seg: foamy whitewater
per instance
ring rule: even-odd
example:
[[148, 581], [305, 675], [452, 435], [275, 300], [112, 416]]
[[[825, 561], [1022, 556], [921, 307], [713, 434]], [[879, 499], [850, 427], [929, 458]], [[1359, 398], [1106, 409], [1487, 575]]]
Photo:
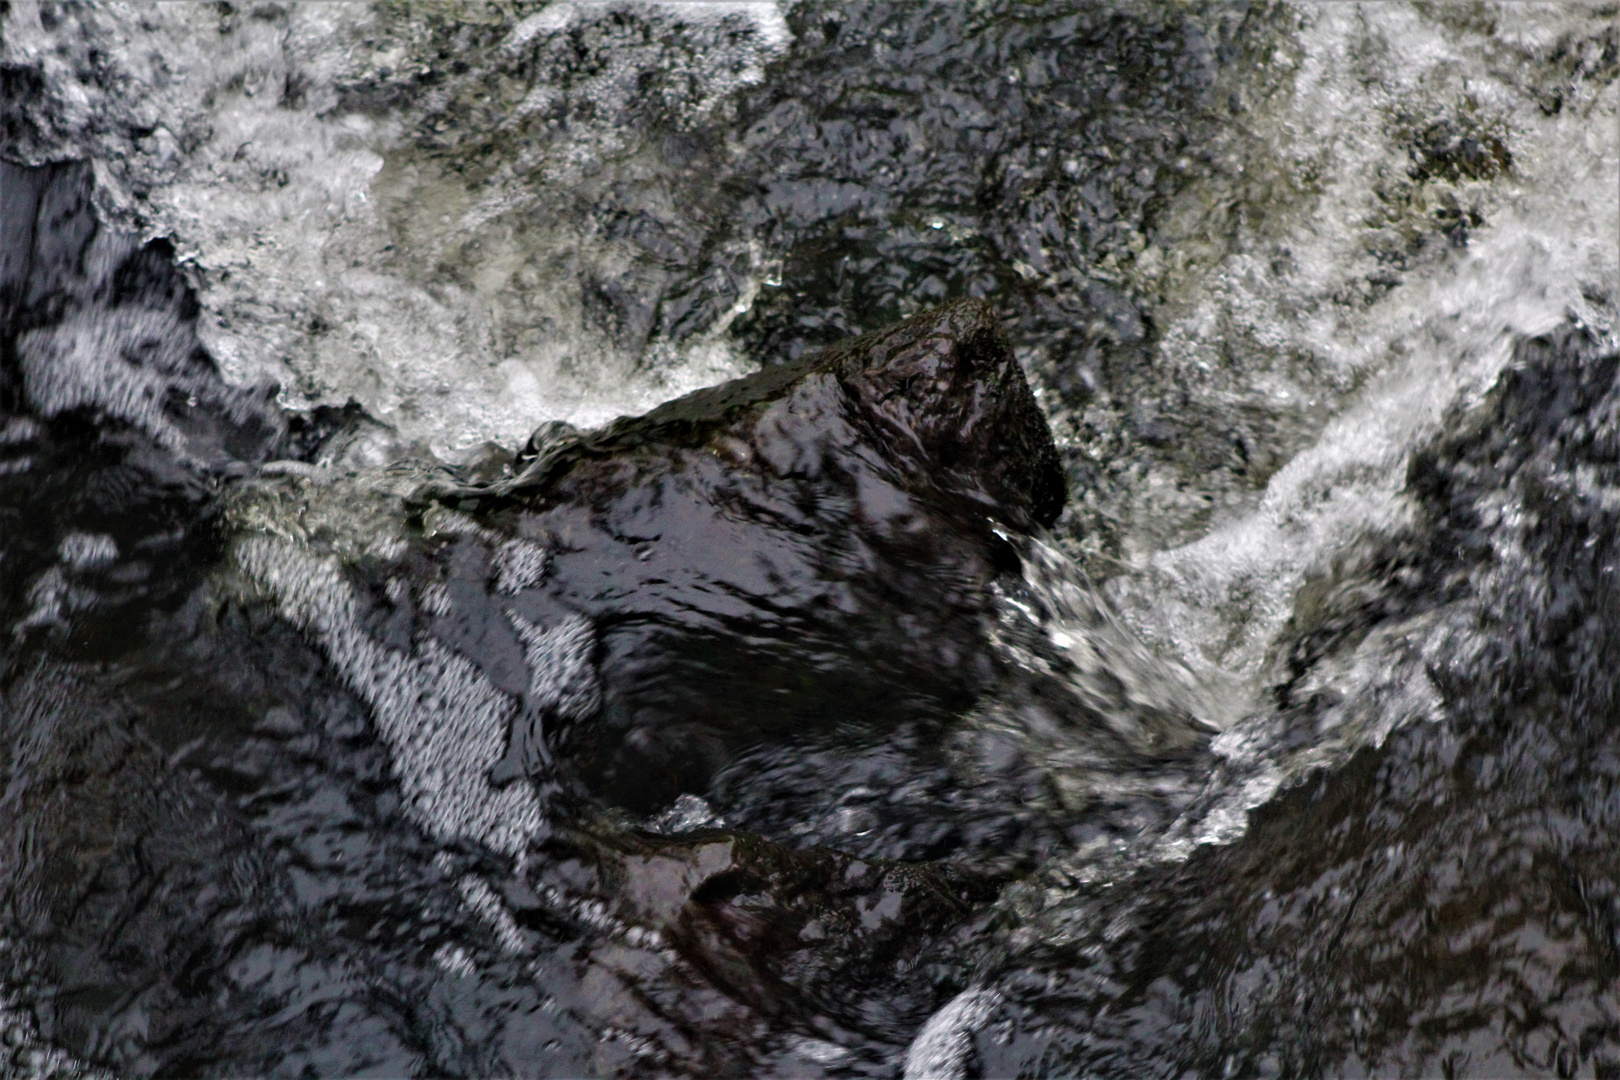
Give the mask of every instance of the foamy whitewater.
[[[1203, 715], [1226, 729], [1212, 747], [1233, 763], [1233, 789], [1163, 840], [1151, 857], [1183, 859], [1197, 843], [1229, 843], [1242, 833], [1247, 813], [1305, 771], [1338, 761], [1403, 724], [1438, 716], [1439, 697], [1426, 672], [1484, 644], [1460, 624], [1452, 634], [1434, 634], [1432, 625], [1389, 627], [1369, 636], [1342, 664], [1319, 675], [1317, 687], [1341, 697], [1312, 746], [1283, 755], [1241, 716], [1277, 676], [1279, 642], [1305, 581], [1410, 526], [1405, 479], [1412, 452], [1436, 435], [1447, 416], [1478, 402], [1510, 361], [1515, 341], [1548, 333], [1571, 319], [1614, 341], [1620, 259], [1620, 89], [1615, 83], [1551, 117], [1511, 82], [1512, 69], [1455, 39], [1405, 5], [1324, 4], [1304, 9], [1297, 55], [1276, 58], [1296, 70], [1291, 93], [1259, 107], [1258, 134], [1289, 167], [1322, 176], [1320, 195], [1301, 206], [1285, 234], [1252, 237], [1253, 251], [1227, 257], [1178, 301], [1185, 314], [1167, 328], [1156, 361], [1170, 370], [1209, 370], [1223, 336], [1239, 333], [1277, 359], [1249, 370], [1249, 384], [1216, 389], [1234, 406], [1270, 396], [1278, 408], [1330, 406], [1316, 438], [1273, 475], [1256, 501], [1187, 545], [1132, 552], [1132, 565], [1101, 589], [1134, 630], [1232, 697]], [[1479, 206], [1488, 221], [1463, 250], [1423, 266], [1357, 312], [1328, 306], [1328, 298], [1377, 267], [1367, 239], [1389, 218], [1387, 186], [1407, 168], [1408, 156], [1392, 139], [1392, 118], [1443, 100], [1463, 100], [1514, 138], [1512, 173], [1416, 192], [1418, 208], [1447, 197]], [[965, 990], [926, 1025], [905, 1060], [907, 1078], [963, 1076], [966, 1036], [990, 1019], [993, 990]], [[1495, 45], [1505, 52], [1553, 40], [1600, 13], [1569, 4], [1523, 5], [1493, 8]], [[1286, 250], [1286, 270], [1265, 255]]]
[[[767, 2], [575, 3], [419, 9], [364, 3], [90, 5], [13, 2], [0, 17], [0, 64], [35, 78], [33, 97], [7, 107], [5, 158], [18, 165], [91, 161], [108, 267], [146, 239], [168, 240], [202, 310], [194, 332], [219, 377], [191, 369], [192, 330], [137, 311], [32, 330], [17, 338], [20, 395], [45, 420], [89, 409], [131, 424], [186, 461], [204, 461], [163, 407], [171, 391], [247, 418], [273, 384], [276, 406], [295, 419], [354, 403], [375, 423], [364, 455], [254, 464], [222, 479], [222, 557], [209, 575], [219, 595], [267, 606], [320, 654], [365, 708], [409, 824], [434, 843], [463, 903], [535, 984], [554, 977], [536, 956], [542, 920], [512, 886], [552, 833], [545, 785], [495, 782], [513, 726], [585, 722], [601, 709], [599, 629], [581, 615], [538, 624], [512, 598], [547, 581], [553, 550], [438, 507], [420, 519], [424, 535], [483, 545], [493, 607], [520, 644], [523, 671], [505, 684], [434, 636], [388, 638], [377, 610], [456, 617], [448, 580], [411, 580], [405, 556], [412, 492], [448, 467], [517, 451], [542, 423], [594, 427], [783, 359], [768, 350], [813, 323], [791, 305], [860, 261], [869, 197], [817, 189], [794, 204], [766, 145], [804, 93], [768, 94], [834, 35], [840, 12]], [[1151, 335], [1109, 329], [1102, 300], [1077, 341], [1145, 345], [1131, 376], [1106, 393], [1089, 358], [1076, 393], [1061, 366], [1081, 349], [1012, 334], [1071, 473], [1071, 510], [1049, 534], [1019, 539], [1023, 587], [998, 596], [997, 662], [1051, 676], [1129, 741], [1144, 714], [1184, 717], [1210, 752], [1192, 764], [1104, 776], [1072, 732], [1038, 729], [1013, 706], [980, 703], [965, 725], [1018, 746], [1045, 769], [1041, 799], [1067, 813], [1138, 798], [1171, 808], [1130, 835], [1100, 832], [1004, 887], [975, 946], [998, 959], [946, 978], [922, 964], [908, 985], [933, 999], [901, 1049], [854, 1055], [837, 1027], [755, 1028], [757, 1063], [819, 1075], [979, 1076], [975, 1046], [1007, 1016], [1017, 958], [1085, 940], [1072, 896], [1242, 840], [1255, 810], [1408, 727], [1442, 720], [1445, 677], [1488, 653], [1480, 598], [1439, 601], [1298, 661], [1297, 642], [1332, 591], [1376, 581], [1379, 551], [1421, 541], [1413, 458], [1489, 400], [1524, 341], [1579, 326], [1603, 352], [1620, 348], [1620, 80], [1613, 75], [1616, 12], [1599, 4], [1284, 4], [1232, 31], [1217, 7], [1201, 16], [1210, 42], [1249, 34], [1265, 51], [1209, 74], [1210, 144], [1166, 157], [1177, 183], [1121, 241], [1033, 240], [1002, 278], [930, 277], [1050, 296], [1107, 294], [1152, 318]], [[546, 1014], [571, 1017], [623, 1051], [604, 1071], [671, 1075], [710, 1059], [672, 1056], [655, 1024], [586, 975], [574, 1005], [548, 981]], [[93, 606], [77, 583], [130, 557], [107, 528], [64, 532], [10, 632], [20, 641]], [[1200, 467], [1128, 397], [1145, 386], [1167, 416], [1238, 417], [1271, 443], [1237, 440], [1242, 466]], [[13, 994], [0, 1009], [19, 1075], [86, 1075], [113, 1050], [44, 1035]], [[540, 900], [631, 954], [675, 960], [664, 933], [561, 886]], [[1000, 243], [990, 232], [907, 209], [893, 218], [936, 258]], [[859, 140], [828, 119], [815, 133], [868, 172], [817, 181], [901, 185], [902, 151], [849, 151]], [[671, 837], [725, 827], [733, 812], [689, 793], [638, 827]], [[435, 969], [470, 986], [486, 963], [477, 948], [448, 940], [431, 950]], [[1501, 497], [1496, 576], [1512, 577], [1518, 524], [1536, 512]], [[1049, 147], [1008, 147], [995, 169], [1081, 178], [1080, 164], [1042, 165]], [[1043, 229], [1084, 203], [1105, 223], [1102, 194], [1057, 180]], [[922, 145], [900, 103], [872, 92], [871, 128]], [[1306, 729], [1276, 705], [1283, 685], [1327, 703]], [[825, 326], [855, 322], [860, 297], [841, 284]], [[144, 368], [110, 360], [137, 337], [158, 342]], [[0, 426], [0, 446], [33, 446], [27, 419]], [[837, 55], [853, 71], [881, 61], [886, 37], [875, 31], [863, 59]], [[1013, 50], [1005, 84], [1043, 86]], [[356, 568], [387, 578], [386, 600], [363, 595]], [[951, 125], [995, 130], [960, 102]], [[808, 205], [844, 232], [813, 233]], [[1089, 490], [1075, 477], [1123, 462]]]
[[[635, 337], [615, 340], [590, 323], [582, 290], [627, 271], [635, 253], [580, 213], [604, 171], [633, 175], [654, 202], [675, 200], [655, 154], [631, 126], [640, 86], [649, 72], [672, 84], [677, 109], [701, 122], [738, 87], [754, 83], [788, 37], [781, 14], [772, 3], [667, 3], [641, 7], [649, 32], [615, 39], [605, 3], [557, 3], [508, 27], [494, 9], [458, 27], [411, 19], [361, 3], [319, 3], [287, 7], [283, 24], [195, 4], [77, 9], [40, 21], [51, 5], [14, 4], [6, 19], [1, 62], [40, 69], [55, 95], [50, 122], [16, 148], [29, 163], [83, 155], [96, 163], [102, 209], [109, 219], [172, 241], [192, 272], [208, 315], [201, 328], [205, 344], [232, 383], [277, 382], [288, 408], [357, 400], [408, 444], [418, 440], [447, 455], [486, 440], [517, 444], [546, 418], [588, 427], [736, 375], [751, 366], [725, 340], [723, 315], [706, 335], [674, 351]], [[486, 74], [551, 66], [550, 77], [501, 107], [499, 122], [475, 120], [465, 134], [496, 155], [493, 171], [475, 178], [424, 147], [462, 96], [477, 96], [483, 86], [440, 85], [424, 97], [393, 90], [417, 73], [436, 32]], [[580, 23], [598, 33], [599, 66], [577, 73], [555, 55]], [[115, 69], [93, 86], [70, 77], [92, 50]], [[382, 111], [343, 107], [360, 87], [402, 104]], [[755, 282], [747, 281], [736, 304], [743, 311]]]

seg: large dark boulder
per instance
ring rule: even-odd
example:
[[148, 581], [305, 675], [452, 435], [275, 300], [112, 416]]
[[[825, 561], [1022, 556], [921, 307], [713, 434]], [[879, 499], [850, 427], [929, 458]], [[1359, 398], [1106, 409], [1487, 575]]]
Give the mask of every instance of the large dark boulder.
[[1050, 432], [989, 305], [966, 299], [825, 351], [687, 397], [589, 434], [553, 432], [527, 447], [514, 477], [488, 485], [440, 485], [422, 493], [430, 514], [453, 506], [494, 534], [520, 538], [543, 549], [544, 571], [513, 582], [507, 555], [470, 536], [448, 559], [458, 578], [505, 579], [506, 588], [456, 591], [458, 610], [441, 631], [496, 680], [524, 693], [520, 631], [582, 617], [595, 627], [602, 708], [589, 724], [531, 709], [514, 738], [500, 778], [536, 772], [555, 755], [596, 795], [641, 813], [666, 805], [682, 791], [703, 791], [728, 761], [762, 739], [865, 738], [906, 723], [961, 714], [994, 675], [985, 637], [990, 581], [1019, 563], [1008, 536], [1052, 524], [1064, 504], [1065, 485]]
[[748, 472], [787, 478], [817, 476], [812, 458], [854, 453], [857, 440], [876, 453], [913, 493], [966, 496], [1012, 527], [1051, 526], [1062, 509], [1067, 495], [1060, 461], [1045, 420], [988, 302], [965, 298], [888, 328], [667, 403], [640, 417], [624, 418], [541, 456], [531, 444], [532, 461], [513, 479], [493, 486], [498, 492], [527, 494], [552, 503], [610, 493], [621, 470], [603, 467], [610, 460], [679, 459], [694, 451], [717, 453], [743, 439], [753, 451], [752, 460], [737, 463]]

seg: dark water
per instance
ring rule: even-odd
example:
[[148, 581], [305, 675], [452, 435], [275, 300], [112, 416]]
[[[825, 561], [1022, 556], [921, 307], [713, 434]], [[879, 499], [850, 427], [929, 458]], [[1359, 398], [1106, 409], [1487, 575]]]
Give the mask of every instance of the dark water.
[[[1615, 11], [1270, 5], [796, 6], [762, 76], [692, 105], [757, 28], [739, 13], [677, 32], [655, 8], [589, 8], [509, 45], [525, 11], [377, 11], [416, 59], [339, 84], [321, 114], [405, 118], [389, 162], [498, 186], [503, 162], [589, 144], [598, 157], [535, 222], [571, 217], [589, 244], [550, 253], [587, 329], [642, 374], [717, 339], [761, 373], [592, 434], [558, 423], [446, 464], [411, 425], [338, 400], [298, 409], [208, 351], [218, 285], [169, 239], [141, 240], [107, 192], [150, 163], [145, 134], [76, 119], [61, 79], [115, 96], [122, 43], [95, 39], [96, 9], [8, 9], [0, 196], [0, 845], [0, 1024], [15, 1075], [1070, 1076], [1620, 1075], [1620, 877], [1615, 836], [1615, 578], [1620, 449], [1615, 336]], [[486, 255], [439, 245], [435, 299], [452, 307]], [[298, 12], [221, 7], [210, 35], [282, 33]], [[549, 87], [539, 127], [515, 136], [479, 109]], [[627, 98], [599, 92], [649, 51], [656, 57]], [[78, 68], [28, 60], [35, 28]], [[289, 80], [279, 107], [316, 110], [317, 90]], [[815, 350], [916, 317], [827, 357]]]
[[[1442, 720], [1401, 730], [1332, 771], [1318, 774], [1255, 814], [1243, 840], [1132, 879], [1128, 889], [1092, 887], [1035, 917], [1034, 942], [1013, 961], [1009, 1026], [980, 1044], [988, 1075], [1014, 1075], [1043, 1061], [1048, 1068], [1241, 1074], [1611, 1075], [1616, 1068], [1614, 852], [1614, 635], [1606, 614], [1615, 556], [1606, 512], [1570, 490], [1574, 475], [1613, 469], [1616, 355], [1568, 332], [1524, 344], [1513, 371], [1480, 410], [1414, 458], [1407, 482], [1422, 501], [1424, 543], [1377, 552], [1378, 582], [1334, 595], [1291, 659], [1302, 670], [1334, 641], [1425, 610], [1443, 642], [1430, 672], [1441, 694]], [[1299, 737], [1329, 704], [1286, 683], [1276, 688], [1282, 737]], [[1516, 527], [1486, 526], [1489, 505], [1504, 492], [1530, 510]]]

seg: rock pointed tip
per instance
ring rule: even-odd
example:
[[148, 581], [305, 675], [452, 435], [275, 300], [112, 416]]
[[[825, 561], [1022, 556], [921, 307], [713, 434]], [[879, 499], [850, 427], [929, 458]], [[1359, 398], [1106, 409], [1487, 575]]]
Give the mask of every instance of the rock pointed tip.
[[916, 315], [884, 331], [832, 347], [827, 365], [835, 368], [862, 412], [902, 439], [885, 439], [904, 457], [903, 445], [914, 445], [923, 451], [925, 471], [996, 506], [998, 515], [1016, 527], [1051, 527], [1066, 503], [1067, 481], [1046, 418], [1030, 387], [995, 308], [983, 298], [965, 297]]
[[[865, 447], [929, 491], [967, 497], [1013, 528], [1050, 527], [1061, 513], [1067, 494], [1066, 478], [1045, 417], [1019, 365], [995, 307], [982, 298], [964, 297], [816, 353], [665, 403], [642, 417], [621, 419], [594, 433], [571, 432], [506, 485], [504, 492], [549, 490], [548, 498], [577, 497], [563, 480], [586, 460], [598, 461], [605, 477], [613, 459], [673, 460], [698, 447], [753, 445], [758, 462], [788, 462], [848, 453], [850, 446], [821, 446], [843, 421], [854, 422]], [[784, 428], [781, 415], [759, 430], [761, 419], [772, 409], [785, 416], [803, 410], [802, 416]]]

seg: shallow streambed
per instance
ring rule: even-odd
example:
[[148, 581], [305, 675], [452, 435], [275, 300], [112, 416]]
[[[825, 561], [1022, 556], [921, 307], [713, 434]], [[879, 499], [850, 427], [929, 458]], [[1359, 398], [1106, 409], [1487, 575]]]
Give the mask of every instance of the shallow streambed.
[[1620, 1075], [1620, 848], [1616, 847], [1617, 296], [1620, 292], [1620, 10], [1601, 4], [569, 4], [8, 5], [0, 15], [0, 854], [0, 1012], [6, 1067], [20, 1075]]

